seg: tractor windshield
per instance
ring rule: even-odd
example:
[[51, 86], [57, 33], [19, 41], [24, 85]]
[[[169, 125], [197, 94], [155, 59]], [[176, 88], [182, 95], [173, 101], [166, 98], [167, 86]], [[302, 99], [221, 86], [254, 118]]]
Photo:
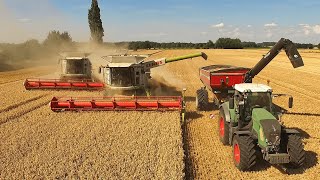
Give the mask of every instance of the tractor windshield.
[[133, 86], [132, 74], [133, 69], [131, 68], [111, 68], [111, 85], [117, 87], [126, 87]]
[[251, 111], [254, 108], [264, 108], [268, 111], [271, 112], [271, 108], [272, 102], [270, 93], [266, 92], [255, 92], [253, 93], [249, 93], [247, 97], [247, 103], [246, 107], [250, 108]]

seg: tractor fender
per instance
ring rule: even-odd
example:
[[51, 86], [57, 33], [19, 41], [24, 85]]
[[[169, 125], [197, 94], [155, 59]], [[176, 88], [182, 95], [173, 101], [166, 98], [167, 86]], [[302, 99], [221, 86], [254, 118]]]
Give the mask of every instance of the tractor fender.
[[294, 129], [283, 129], [284, 133], [289, 134], [300, 134], [299, 131], [298, 131]]
[[230, 123], [231, 119], [229, 109], [229, 103], [227, 102], [223, 103], [222, 103], [219, 108], [219, 109], [224, 111], [224, 116], [225, 114], [226, 121]]

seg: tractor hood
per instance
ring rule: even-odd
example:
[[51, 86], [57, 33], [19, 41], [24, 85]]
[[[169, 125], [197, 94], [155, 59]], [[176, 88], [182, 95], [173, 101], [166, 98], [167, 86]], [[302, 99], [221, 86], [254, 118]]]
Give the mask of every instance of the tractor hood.
[[272, 119], [276, 120], [276, 119], [270, 112], [263, 108], [254, 108], [252, 111], [252, 117], [254, 120], [261, 119]]
[[261, 145], [264, 147], [268, 146], [279, 145], [280, 141], [281, 130], [281, 126], [277, 119], [269, 112], [266, 109], [262, 108], [254, 108], [252, 111], [253, 127], [257, 134], [259, 143]]

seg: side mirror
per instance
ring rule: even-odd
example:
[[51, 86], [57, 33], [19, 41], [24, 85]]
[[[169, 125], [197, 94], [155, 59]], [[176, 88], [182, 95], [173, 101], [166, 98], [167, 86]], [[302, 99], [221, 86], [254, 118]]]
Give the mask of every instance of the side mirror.
[[292, 108], [293, 106], [293, 97], [289, 97], [289, 103], [288, 104], [289, 108]]
[[229, 109], [234, 109], [234, 98], [230, 98], [229, 101]]

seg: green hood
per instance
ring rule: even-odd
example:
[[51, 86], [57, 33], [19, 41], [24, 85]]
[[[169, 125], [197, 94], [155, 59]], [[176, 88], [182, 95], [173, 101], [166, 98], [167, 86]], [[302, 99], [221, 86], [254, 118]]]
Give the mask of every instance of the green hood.
[[269, 112], [266, 109], [262, 108], [256, 108], [252, 110], [253, 130], [255, 131], [258, 137], [258, 142], [261, 146], [266, 147], [267, 145], [266, 139], [267, 140], [268, 138], [268, 141], [275, 142], [276, 136], [280, 136], [279, 135], [281, 131], [281, 127], [279, 123], [275, 117]]

